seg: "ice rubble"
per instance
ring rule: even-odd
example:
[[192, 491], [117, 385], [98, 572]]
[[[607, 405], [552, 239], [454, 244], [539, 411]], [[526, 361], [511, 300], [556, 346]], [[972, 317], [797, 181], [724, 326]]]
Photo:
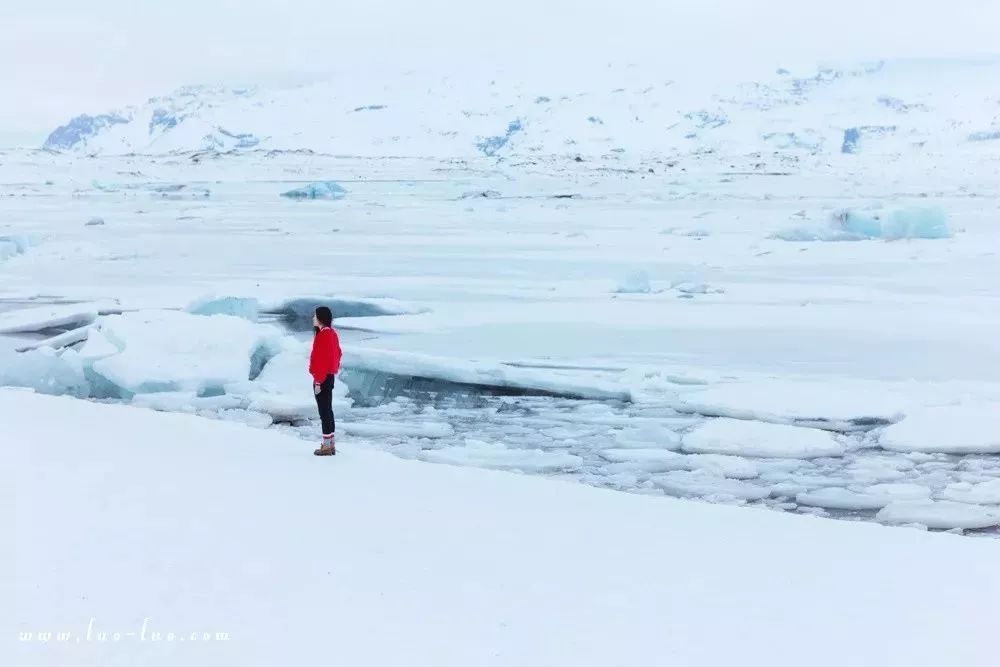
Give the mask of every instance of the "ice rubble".
[[347, 191], [337, 183], [332, 181], [322, 181], [308, 184], [302, 187], [281, 193], [282, 197], [294, 199], [341, 199], [347, 196]]
[[959, 528], [964, 529], [977, 529], [1000, 525], [1000, 509], [983, 507], [959, 502], [923, 500], [924, 501], [903, 501], [891, 503], [877, 513], [876, 520], [884, 523], [897, 525], [904, 524], [917, 524], [929, 528], [946, 530]]
[[846, 209], [836, 212], [827, 227], [795, 227], [778, 232], [773, 237], [781, 240], [802, 242], [815, 241], [853, 241], [877, 239], [886, 240], [921, 239], [939, 239], [948, 238], [952, 235], [947, 223], [947, 217], [942, 209], [935, 207], [918, 207], [914, 206], [884, 211], [877, 209]]
[[844, 455], [845, 447], [833, 435], [824, 431], [794, 426], [724, 418], [710, 420], [695, 428], [682, 439], [682, 450], [689, 453], [710, 453], [749, 456], [765, 458], [780, 458], [803, 459]]
[[124, 398], [140, 392], [191, 390], [201, 393], [224, 393], [223, 387], [228, 383], [244, 381], [258, 374], [266, 361], [278, 351], [275, 333], [241, 318], [225, 315], [199, 316], [177, 311], [135, 311], [101, 318], [95, 325], [95, 331], [117, 348], [117, 352], [95, 360], [91, 371]]
[[884, 449], [903, 452], [932, 452], [956, 454], [967, 453], [1000, 453], [1000, 404], [989, 402], [973, 402], [956, 405], [932, 406], [911, 410], [903, 420], [886, 428], [879, 436], [878, 443]]

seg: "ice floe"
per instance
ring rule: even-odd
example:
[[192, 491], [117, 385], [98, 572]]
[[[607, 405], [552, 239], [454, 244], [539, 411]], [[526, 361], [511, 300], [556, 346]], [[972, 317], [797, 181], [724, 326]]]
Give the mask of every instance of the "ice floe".
[[878, 510], [894, 502], [912, 500], [929, 500], [930, 490], [922, 486], [911, 484], [882, 484], [874, 485], [858, 491], [837, 487], [829, 487], [798, 493], [795, 498], [796, 502], [803, 505], [844, 510]]
[[706, 422], [685, 435], [682, 442], [682, 450], [689, 453], [707, 453], [726, 454], [767, 458], [798, 458], [802, 459], [843, 455], [845, 448], [832, 434], [821, 430], [785, 425], [725, 418], [718, 418]]
[[478, 467], [539, 473], [571, 470], [579, 467], [582, 461], [580, 457], [564, 452], [549, 452], [538, 449], [510, 449], [501, 444], [468, 439], [463, 447], [449, 447], [422, 451], [418, 458], [426, 461], [459, 465], [470, 465]]
[[655, 485], [670, 495], [684, 497], [704, 497], [718, 499], [725, 499], [729, 498], [746, 501], [759, 500], [767, 497], [770, 492], [768, 488], [733, 479], [731, 479], [700, 470], [694, 471], [673, 471], [658, 475], [652, 478]]
[[1000, 505], [1000, 478], [977, 483], [958, 482], [947, 485], [938, 495], [940, 499], [964, 503]]
[[680, 395], [680, 409], [710, 416], [730, 417], [780, 423], [797, 423], [835, 430], [850, 430], [895, 420], [902, 416], [903, 411], [914, 402], [912, 395], [890, 384], [855, 381], [845, 381], [835, 384], [803, 380], [788, 380], [773, 378], [760, 378], [752, 381], [736, 382], [721, 382], [687, 391]]
[[1000, 509], [983, 507], [959, 502], [923, 500], [925, 501], [903, 501], [891, 503], [878, 512], [875, 519], [884, 523], [897, 525], [904, 524], [918, 524], [929, 528], [946, 530], [958, 528], [965, 529], [975, 529], [991, 527], [1000, 524]]
[[878, 443], [884, 449], [903, 452], [974, 453], [1000, 453], [1000, 403], [986, 402], [975, 402], [955, 405], [926, 407], [909, 412], [904, 420], [887, 427], [879, 436]]

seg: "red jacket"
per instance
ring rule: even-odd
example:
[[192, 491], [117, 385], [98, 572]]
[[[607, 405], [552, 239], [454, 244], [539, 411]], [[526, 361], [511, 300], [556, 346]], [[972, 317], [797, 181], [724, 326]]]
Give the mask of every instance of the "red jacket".
[[316, 383], [322, 383], [328, 375], [334, 375], [339, 372], [342, 356], [342, 352], [338, 334], [334, 329], [323, 326], [315, 336], [310, 357], [309, 372]]

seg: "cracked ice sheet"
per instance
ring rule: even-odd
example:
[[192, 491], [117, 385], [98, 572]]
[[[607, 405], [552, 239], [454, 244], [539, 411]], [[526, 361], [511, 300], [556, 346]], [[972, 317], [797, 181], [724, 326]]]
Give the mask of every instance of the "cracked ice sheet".
[[613, 382], [601, 379], [594, 373], [586, 373], [510, 367], [500, 364], [360, 347], [345, 349], [344, 364], [346, 368], [378, 371], [395, 374], [444, 380], [451, 382], [479, 385], [519, 388], [600, 400], [611, 399], [628, 400], [630, 395], [627, 389]]
[[100, 314], [121, 313], [121, 307], [116, 303], [109, 301], [49, 305], [15, 310], [0, 313], [0, 334], [27, 333], [37, 332], [55, 328], [74, 328], [92, 323]]

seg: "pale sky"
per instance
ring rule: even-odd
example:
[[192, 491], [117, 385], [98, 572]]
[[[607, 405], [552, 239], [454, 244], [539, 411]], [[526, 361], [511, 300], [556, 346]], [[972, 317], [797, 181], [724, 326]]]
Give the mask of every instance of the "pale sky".
[[513, 0], [490, 2], [479, 0], [179, 0], [0, 0], [0, 145], [41, 142], [51, 129], [80, 113], [99, 113], [194, 83], [251, 83], [318, 76], [336, 69], [370, 77], [395, 66], [466, 72], [591, 66], [603, 61], [662, 63], [671, 68], [759, 67], [764, 73], [779, 65], [901, 57], [965, 56], [999, 52], [1000, 0]]

